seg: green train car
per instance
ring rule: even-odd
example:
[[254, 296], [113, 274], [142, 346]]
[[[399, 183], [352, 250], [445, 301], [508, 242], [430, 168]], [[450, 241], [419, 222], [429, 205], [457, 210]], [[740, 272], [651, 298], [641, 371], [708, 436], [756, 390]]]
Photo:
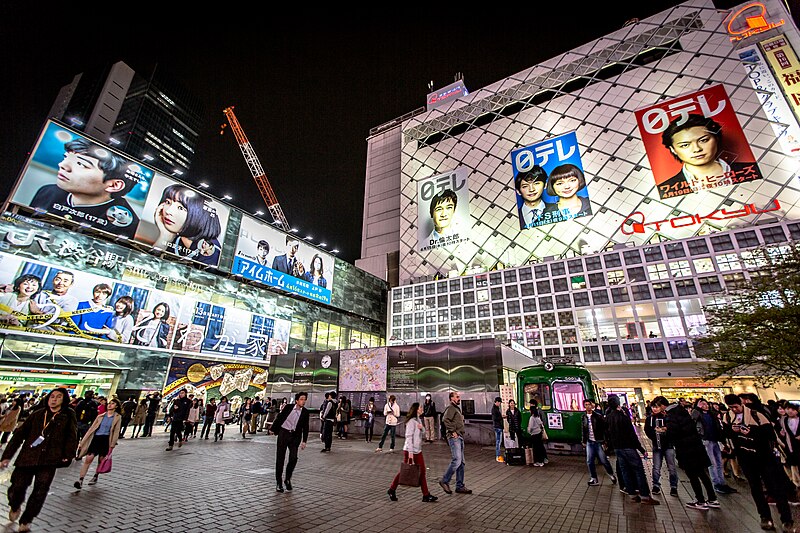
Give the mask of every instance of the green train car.
[[534, 401], [538, 406], [548, 435], [547, 448], [555, 452], [574, 453], [583, 453], [581, 443], [581, 421], [584, 410], [583, 401], [587, 398], [597, 401], [596, 393], [590, 373], [586, 368], [572, 364], [556, 363], [549, 361], [541, 365], [527, 367], [518, 372], [516, 379], [517, 383], [517, 401], [521, 411], [523, 420], [523, 429], [526, 429], [531, 414], [530, 407]]

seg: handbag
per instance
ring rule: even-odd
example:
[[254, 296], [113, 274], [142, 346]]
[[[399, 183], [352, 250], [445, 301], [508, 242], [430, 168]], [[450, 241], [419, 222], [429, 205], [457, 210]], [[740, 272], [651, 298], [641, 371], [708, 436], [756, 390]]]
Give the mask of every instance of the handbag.
[[543, 427], [542, 430], [542, 441], [547, 441], [549, 438], [547, 433], [545, 429]]
[[107, 456], [100, 462], [96, 470], [97, 474], [101, 474], [110, 472], [112, 468], [112, 452], [109, 452]]
[[399, 476], [399, 484], [405, 486], [416, 487], [420, 487], [420, 466], [413, 462], [413, 458], [409, 458], [410, 462], [402, 461]]

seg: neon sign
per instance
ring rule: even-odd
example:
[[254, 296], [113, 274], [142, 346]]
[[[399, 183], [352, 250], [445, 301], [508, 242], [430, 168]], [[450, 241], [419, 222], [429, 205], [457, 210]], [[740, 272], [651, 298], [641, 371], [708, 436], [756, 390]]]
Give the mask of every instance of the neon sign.
[[[727, 28], [731, 41], [735, 42], [766, 31], [776, 28], [785, 24], [785, 20], [781, 19], [776, 22], [768, 22], [766, 19], [767, 13], [766, 6], [760, 2], [754, 2], [744, 6], [734, 13], [728, 21]], [[744, 15], [744, 28], [740, 22], [738, 30], [733, 28], [735, 22], [748, 10], [758, 10], [758, 12], [748, 15]]]
[[706, 215], [696, 214], [689, 214], [653, 222], [647, 222], [643, 213], [639, 211], [630, 214], [621, 224], [620, 229], [624, 235], [642, 234], [646, 232], [646, 226], [651, 226], [657, 231], [661, 231], [662, 227], [671, 227], [676, 229], [698, 225], [707, 220], [719, 221], [745, 217], [751, 215], [756, 215], [779, 210], [781, 207], [778, 200], [774, 198], [772, 205], [759, 210], [754, 204], [747, 204], [741, 209], [734, 210], [716, 209]]

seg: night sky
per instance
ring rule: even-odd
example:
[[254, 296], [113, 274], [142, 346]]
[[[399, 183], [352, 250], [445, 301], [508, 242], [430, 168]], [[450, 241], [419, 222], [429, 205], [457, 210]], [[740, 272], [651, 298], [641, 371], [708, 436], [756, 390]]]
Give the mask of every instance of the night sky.
[[205, 112], [199, 145], [190, 173], [181, 177], [191, 183], [208, 182], [214, 196], [232, 195], [232, 203], [246, 211], [266, 210], [230, 129], [220, 136], [224, 107], [232, 105], [267, 174], [289, 223], [314, 241], [340, 250], [339, 257], [353, 263], [360, 255], [366, 153], [368, 130], [424, 105], [430, 79], [437, 89], [452, 82], [454, 74], [462, 71], [467, 89], [474, 91], [616, 29], [632, 17], [644, 18], [679, 3], [675, 0], [625, 1], [620, 2], [554, 3], [491, 15], [478, 8], [470, 20], [457, 14], [458, 6], [430, 5], [411, 16], [319, 14], [312, 17], [266, 17], [245, 11], [239, 4], [226, 8], [219, 3], [212, 14], [198, 13], [198, 21], [151, 11], [146, 17], [125, 11], [110, 24], [107, 13], [80, 14], [77, 7], [60, 6], [64, 14], [28, 13], [29, 8], [42, 4], [7, 2], [0, 9], [0, 39], [2, 83], [7, 123], [0, 146], [1, 197], [7, 197], [60, 89], [78, 73], [98, 65], [123, 59], [136, 70], [155, 63], [202, 98]]

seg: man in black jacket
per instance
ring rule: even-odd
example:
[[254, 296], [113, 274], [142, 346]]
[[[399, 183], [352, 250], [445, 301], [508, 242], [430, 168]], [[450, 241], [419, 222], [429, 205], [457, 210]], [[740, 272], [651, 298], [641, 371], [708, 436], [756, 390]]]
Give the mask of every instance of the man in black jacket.
[[77, 426], [77, 437], [80, 440], [94, 421], [98, 414], [98, 403], [93, 399], [94, 395], [94, 391], [88, 390], [85, 391], [83, 399], [77, 404], [75, 411]]
[[156, 392], [149, 397], [147, 403], [147, 412], [142, 436], [147, 437], [151, 436], [156, 417], [157, 417], [161, 401], [160, 395]]
[[[641, 458], [638, 452], [647, 457], [647, 453], [638, 438], [629, 417], [623, 413], [620, 407], [619, 397], [613, 394], [608, 396], [609, 409], [606, 420], [607, 424], [607, 432], [606, 437], [615, 451], [619, 462], [621, 471], [628, 494], [632, 495], [634, 501], [649, 505], [659, 505], [660, 502], [652, 498]], [[639, 495], [635, 495], [638, 489]]]
[[589, 486], [595, 486], [599, 485], [595, 464], [595, 457], [602, 464], [611, 480], [612, 484], [616, 484], [617, 480], [614, 475], [613, 470], [603, 448], [605, 439], [606, 425], [605, 421], [601, 413], [596, 410], [596, 404], [590, 398], [583, 401], [586, 412], [582, 415], [582, 442], [586, 450], [586, 459], [590, 475]]
[[[331, 392], [326, 395], [326, 400], [321, 409], [320, 416], [322, 423], [322, 438], [324, 447], [320, 452], [330, 452], [332, 443], [333, 429], [335, 423], [337, 406], [336, 405], [336, 392]], [[273, 422], [273, 428], [278, 427]]]
[[[275, 470], [277, 483], [276, 492], [284, 492], [284, 484], [287, 491], [292, 491], [291, 478], [298, 459], [298, 447], [305, 450], [309, 429], [309, 412], [304, 406], [307, 399], [307, 392], [300, 392], [295, 395], [295, 405], [287, 404], [277, 416], [270, 430], [277, 435], [276, 466]], [[287, 448], [289, 449], [289, 459], [286, 468], [286, 476], [282, 483], [285, 457]]]
[[185, 389], [181, 389], [174, 401], [170, 409], [171, 427], [169, 445], [165, 450], [170, 452], [176, 439], [179, 447], [182, 447], [183, 441], [183, 431], [185, 422], [188, 417], [191, 406], [191, 401], [187, 396]]
[[500, 397], [496, 397], [493, 405], [491, 414], [492, 414], [493, 427], [496, 438], [496, 461], [503, 463], [504, 459], [501, 453], [501, 444], [504, 434], [504, 426], [503, 415], [501, 410], [502, 398]]
[[661, 494], [661, 486], [660, 479], [663, 462], [666, 461], [669, 474], [670, 496], [678, 496], [678, 476], [677, 471], [675, 449], [668, 434], [664, 406], [653, 402], [648, 405], [649, 412], [645, 422], [644, 432], [652, 442], [652, 456], [653, 462], [652, 477], [653, 483], [652, 494]]

